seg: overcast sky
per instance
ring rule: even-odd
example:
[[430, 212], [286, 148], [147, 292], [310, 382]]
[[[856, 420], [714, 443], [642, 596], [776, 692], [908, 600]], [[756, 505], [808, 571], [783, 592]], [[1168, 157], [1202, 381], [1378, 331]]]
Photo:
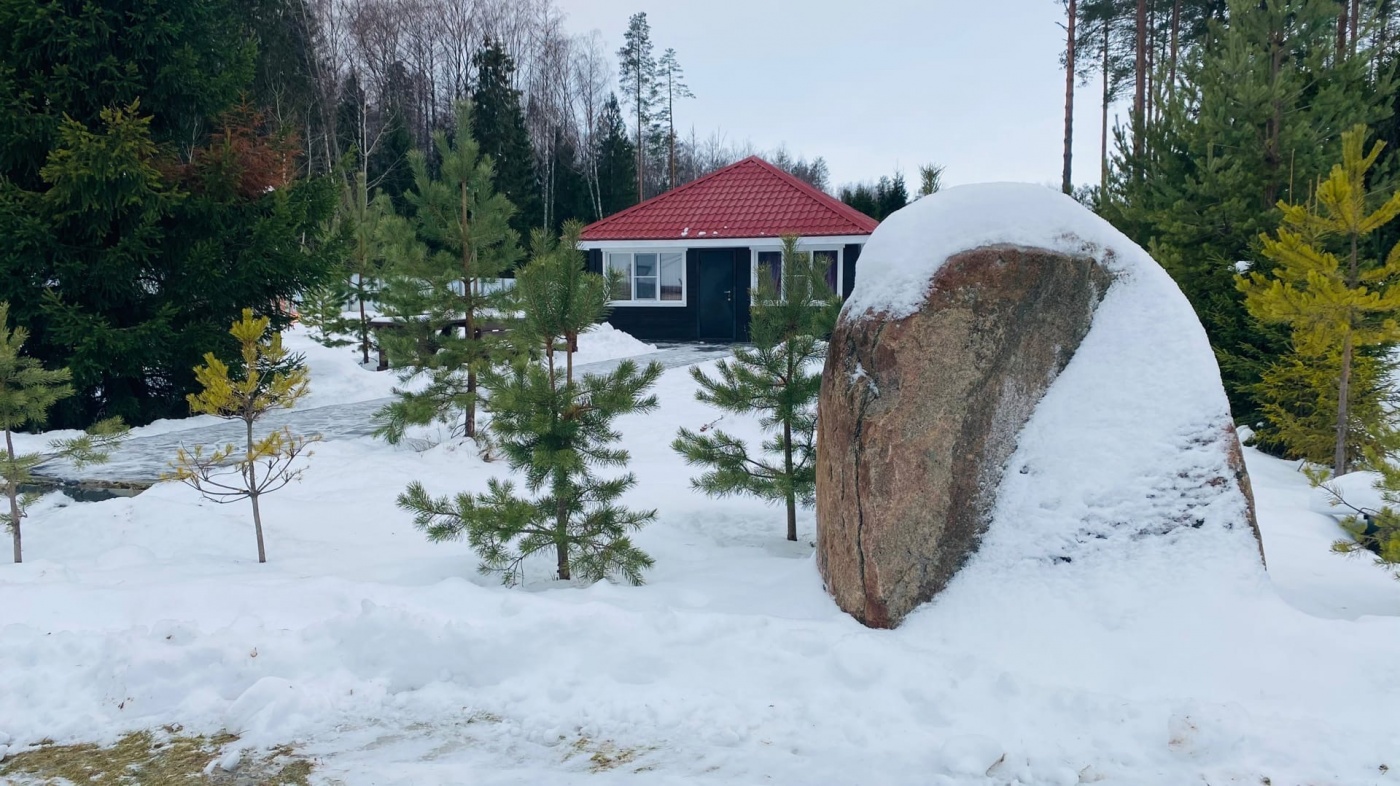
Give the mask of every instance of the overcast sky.
[[[630, 14], [646, 11], [657, 55], [673, 46], [697, 99], [683, 102], [677, 109], [677, 127], [694, 128], [702, 139], [718, 129], [731, 141], [751, 140], [762, 151], [784, 144], [795, 154], [826, 157], [834, 186], [903, 169], [913, 191], [921, 163], [944, 163], [948, 184], [1008, 180], [1058, 184], [1062, 158], [1064, 76], [1057, 60], [1064, 44], [1062, 6], [1052, 0], [595, 0], [558, 0], [574, 33], [599, 30], [610, 53], [619, 49]], [[1098, 181], [1099, 118], [1096, 85], [1076, 89], [1076, 183]]]

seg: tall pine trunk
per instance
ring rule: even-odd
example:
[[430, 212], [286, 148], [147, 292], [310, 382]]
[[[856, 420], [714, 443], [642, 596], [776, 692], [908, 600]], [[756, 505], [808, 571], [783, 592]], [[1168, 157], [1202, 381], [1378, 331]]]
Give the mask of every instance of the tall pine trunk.
[[1349, 38], [1349, 54], [1355, 56], [1357, 49], [1357, 43], [1359, 36], [1359, 18], [1361, 14], [1360, 0], [1351, 0], [1351, 8]]
[[1169, 69], [1167, 89], [1168, 96], [1174, 96], [1174, 90], [1176, 82], [1179, 47], [1179, 34], [1182, 0], [1174, 0], [1170, 24], [1170, 38]]
[[[21, 516], [18, 483], [16, 478], [10, 478], [7, 484], [7, 493], [10, 509], [13, 550], [13, 563], [22, 563], [22, 547]], [[5, 432], [7, 455], [7, 459], [12, 468], [17, 465], [11, 430], [7, 428]]]
[[1143, 166], [1144, 140], [1145, 126], [1147, 58], [1147, 0], [1138, 0], [1136, 12], [1136, 41], [1135, 88], [1133, 128], [1133, 149], [1137, 173], [1141, 174]]
[[1111, 32], [1110, 19], [1106, 16], [1103, 22], [1103, 42], [1101, 70], [1102, 80], [1101, 113], [1101, 200], [1107, 191], [1109, 169], [1108, 146], [1108, 115], [1111, 95], [1109, 70], [1110, 66], [1110, 36]]
[[370, 345], [367, 314], [364, 296], [364, 281], [360, 280], [358, 299], [360, 327], [360, 333], [362, 353], [362, 364], [368, 367]]
[[644, 144], [642, 127], [644, 114], [642, 102], [643, 76], [639, 67], [637, 78], [636, 94], [637, 118], [637, 198], [639, 203], [644, 200]]
[[1066, 53], [1066, 84], [1062, 189], [1065, 194], [1073, 194], [1072, 168], [1073, 112], [1076, 47], [1077, 0], [1068, 0], [1067, 48]]
[[1348, 32], [1349, 0], [1340, 0], [1341, 6], [1338, 18], [1337, 30], [1336, 59], [1339, 62], [1345, 58], [1347, 49]]

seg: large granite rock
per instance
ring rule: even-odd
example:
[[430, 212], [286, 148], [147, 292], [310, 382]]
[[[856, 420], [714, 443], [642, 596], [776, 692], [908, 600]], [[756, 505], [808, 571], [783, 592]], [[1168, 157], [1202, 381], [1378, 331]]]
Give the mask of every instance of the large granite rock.
[[[994, 520], [1003, 476], [1037, 407], [1093, 329], [1116, 329], [1095, 319], [1100, 305], [1111, 292], [1166, 297], [1176, 307], [1169, 322], [1137, 326], [1136, 336], [1176, 328], [1189, 333], [1192, 357], [1181, 372], [1210, 368], [1203, 398], [1193, 389], [1187, 399], [1209, 401], [1197, 423], [1176, 423], [1182, 440], [1207, 443], [1198, 466], [1176, 467], [1174, 458], [1155, 457], [1162, 473], [1191, 476], [1193, 485], [1163, 507], [1155, 484], [1130, 478], [1113, 481], [1123, 493], [1109, 494], [1118, 510], [1140, 495], [1143, 518], [1107, 521], [1088, 511], [1075, 518], [1075, 530], [1124, 527], [1153, 532], [1197, 524], [1215, 497], [1224, 496], [1233, 504], [1211, 508], [1211, 518], [1253, 524], [1247, 479], [1214, 362], [1200, 327], [1177, 289], [1140, 249], [1118, 250], [1127, 239], [1104, 235], [1106, 225], [1071, 201], [1037, 186], [959, 188], [914, 204], [882, 225], [862, 255], [856, 288], [832, 337], [820, 398], [817, 469], [818, 562], [826, 584], [839, 606], [867, 625], [890, 628], [945, 587], [976, 549]], [[1095, 427], [1099, 448], [1079, 446], [1092, 476], [1095, 449], [1106, 463], [1123, 459], [1111, 430]], [[1081, 359], [1109, 385], [1115, 384], [1114, 358], [1100, 352], [1098, 358]], [[1135, 417], [1151, 419], [1158, 396], [1149, 396]], [[1151, 346], [1139, 346], [1141, 359], [1150, 362]], [[1141, 438], [1124, 425], [1121, 440]], [[1058, 552], [1045, 559], [1073, 559]], [[1141, 317], [1161, 320], [1149, 309]], [[1196, 420], [1185, 411], [1177, 420]]]

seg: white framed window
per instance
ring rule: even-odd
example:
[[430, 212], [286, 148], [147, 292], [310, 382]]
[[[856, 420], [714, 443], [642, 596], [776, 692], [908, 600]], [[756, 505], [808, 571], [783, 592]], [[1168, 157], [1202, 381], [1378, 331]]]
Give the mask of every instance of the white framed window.
[[609, 275], [620, 274], [611, 294], [612, 304], [626, 306], [684, 306], [686, 302], [686, 275], [685, 252], [681, 250], [605, 251], [604, 270]]
[[[756, 291], [761, 281], [766, 281], [779, 291], [785, 294], [786, 288], [782, 278], [782, 251], [780, 246], [771, 248], [754, 248], [751, 281], [751, 288]], [[839, 247], [807, 247], [799, 246], [799, 252], [810, 253], [815, 261], [824, 264], [826, 282], [831, 291], [839, 297], [842, 293], [843, 248]]]

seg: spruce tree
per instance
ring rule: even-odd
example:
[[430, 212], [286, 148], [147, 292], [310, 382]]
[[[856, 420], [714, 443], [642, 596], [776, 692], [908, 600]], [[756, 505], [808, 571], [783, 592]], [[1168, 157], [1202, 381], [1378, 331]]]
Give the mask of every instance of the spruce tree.
[[13, 303], [11, 318], [31, 331], [29, 351], [48, 366], [70, 368], [76, 394], [58, 403], [50, 416], [58, 427], [82, 427], [114, 414], [136, 424], [185, 413], [184, 395], [196, 386], [191, 371], [203, 351], [219, 344], [231, 352], [221, 328], [250, 303], [266, 308], [279, 326], [290, 322], [291, 312], [276, 307], [323, 279], [334, 255], [325, 235], [336, 194], [329, 178], [297, 179], [301, 141], [237, 100], [253, 88], [258, 60], [252, 21], [237, 11], [246, 4], [213, 0], [173, 0], [157, 3], [128, 0], [83, 4], [56, 0], [0, 0], [0, 237], [0, 298]]
[[344, 318], [344, 308], [352, 295], [347, 283], [348, 276], [343, 267], [338, 267], [326, 281], [307, 290], [300, 298], [298, 309], [298, 323], [306, 328], [310, 337], [320, 345], [332, 348], [349, 346], [355, 342], [345, 336], [355, 328], [355, 322]]
[[381, 331], [380, 340], [392, 365], [400, 369], [403, 380], [425, 376], [429, 384], [421, 391], [400, 390], [397, 400], [379, 412], [380, 434], [394, 444], [401, 440], [407, 427], [436, 421], [459, 426], [466, 437], [476, 438], [479, 375], [492, 366], [506, 361], [514, 351], [505, 337], [488, 331], [490, 321], [502, 326], [508, 322], [508, 290], [495, 288], [498, 278], [511, 269], [520, 256], [518, 237], [509, 224], [515, 210], [507, 198], [493, 190], [494, 168], [491, 158], [482, 155], [472, 136], [471, 106], [463, 101], [458, 107], [454, 133], [435, 132], [434, 142], [441, 173], [434, 178], [421, 151], [415, 151], [410, 158], [416, 184], [407, 197], [414, 214], [411, 220], [395, 222], [385, 230], [390, 259], [380, 300], [386, 314], [398, 323], [393, 329]]
[[[1263, 239], [1263, 254], [1276, 264], [1270, 274], [1254, 273], [1238, 282], [1251, 314], [1262, 321], [1286, 324], [1290, 330], [1295, 362], [1316, 373], [1306, 378], [1311, 387], [1335, 388], [1336, 409], [1331, 419], [1332, 445], [1331, 465], [1335, 475], [1348, 473], [1357, 439], [1353, 404], [1353, 376], [1360, 356], [1367, 351], [1387, 348], [1400, 338], [1400, 244], [1383, 260], [1367, 258], [1362, 252], [1365, 239], [1400, 214], [1400, 192], [1372, 210], [1366, 181], [1384, 146], [1379, 141], [1366, 152], [1366, 126], [1358, 126], [1342, 135], [1342, 160], [1317, 187], [1314, 205], [1280, 203], [1284, 218], [1276, 236]], [[1302, 435], [1284, 429], [1284, 443], [1296, 453], [1305, 454], [1307, 428]], [[1266, 384], [1264, 396], [1292, 395], [1291, 385], [1276, 391]]]
[[637, 204], [637, 168], [636, 149], [628, 137], [627, 128], [615, 95], [610, 95], [600, 116], [599, 128], [595, 134], [599, 198], [602, 213], [594, 219], [601, 219]]
[[715, 378], [694, 367], [691, 373], [700, 386], [696, 399], [735, 414], [757, 414], [764, 431], [772, 435], [759, 446], [751, 446], [721, 430], [708, 434], [682, 428], [672, 446], [690, 464], [708, 469], [693, 481], [694, 488], [716, 497], [744, 493], [785, 506], [787, 540], [797, 541], [796, 514], [798, 503], [809, 504], [815, 493], [815, 442], [816, 406], [826, 342], [840, 309], [840, 298], [827, 286], [825, 266], [797, 248], [797, 237], [784, 237], [781, 269], [776, 285], [771, 271], [759, 270], [759, 286], [752, 304], [752, 347], [735, 346], [733, 361], [719, 361]]
[[28, 332], [22, 327], [11, 328], [8, 303], [0, 302], [0, 428], [4, 431], [5, 441], [0, 458], [0, 486], [8, 503], [8, 510], [0, 513], [0, 522], [11, 532], [14, 563], [22, 562], [22, 522], [27, 516], [27, 508], [38, 496], [23, 489], [36, 481], [34, 470], [43, 464], [56, 460], [67, 460], [78, 466], [106, 462], [110, 451], [125, 437], [127, 430], [118, 417], [96, 423], [81, 437], [51, 441], [49, 454], [21, 453], [16, 450], [13, 435], [17, 430], [43, 427], [54, 404], [74, 394], [68, 369], [47, 370], [34, 358], [23, 354]]
[[543, 216], [532, 150], [518, 91], [512, 87], [516, 65], [501, 43], [487, 36], [483, 45], [473, 56], [472, 63], [477, 73], [477, 81], [472, 96], [472, 132], [481, 153], [493, 161], [495, 190], [506, 197], [516, 209], [510, 224], [521, 237], [528, 237], [532, 229], [543, 226]]
[[491, 479], [488, 492], [433, 499], [421, 483], [413, 483], [397, 502], [434, 541], [467, 538], [482, 559], [481, 571], [500, 573], [507, 584], [521, 580], [523, 562], [535, 553], [554, 551], [556, 579], [596, 581], [616, 574], [636, 585], [653, 560], [631, 543], [628, 533], [655, 519], [655, 511], [634, 511], [619, 506], [618, 499], [636, 484], [632, 473], [601, 478], [598, 469], [626, 467], [630, 454], [619, 447], [614, 422], [620, 415], [653, 411], [658, 402], [646, 393], [662, 372], [658, 363], [642, 368], [626, 360], [609, 374], [574, 377], [573, 346], [580, 332], [606, 317], [608, 285], [601, 275], [587, 272], [577, 248], [580, 223], [567, 224], [561, 243], [551, 243], [543, 232], [536, 233], [533, 260], [520, 271], [516, 287], [524, 317], [517, 329], [523, 343], [534, 348], [532, 356], [517, 360], [508, 371], [494, 368], [483, 375], [492, 394], [485, 406], [493, 414], [490, 426], [512, 469], [523, 474], [528, 497], [518, 495], [513, 482]]
[[212, 501], [226, 503], [249, 499], [255, 528], [259, 564], [266, 561], [260, 499], [299, 479], [305, 469], [294, 467], [298, 458], [308, 454], [307, 447], [321, 439], [320, 435], [301, 436], [286, 428], [273, 430], [263, 437], [254, 436], [256, 425], [274, 410], [290, 408], [308, 392], [308, 370], [283, 347], [280, 333], [270, 331], [270, 319], [256, 316], [247, 308], [229, 331], [240, 347], [239, 363], [232, 368], [212, 353], [206, 354], [204, 364], [194, 370], [202, 390], [187, 397], [191, 410], [197, 414], [207, 414], [245, 423], [245, 438], [242, 447], [230, 444], [208, 451], [200, 444], [188, 450], [181, 446], [169, 472], [162, 479], [184, 482]]

